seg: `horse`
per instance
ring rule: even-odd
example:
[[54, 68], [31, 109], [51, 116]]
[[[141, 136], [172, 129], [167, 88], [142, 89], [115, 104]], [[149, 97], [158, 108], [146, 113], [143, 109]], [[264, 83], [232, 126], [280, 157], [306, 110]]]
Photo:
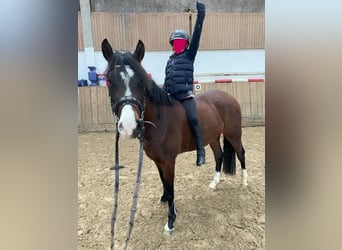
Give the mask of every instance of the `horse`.
[[[196, 143], [187, 119], [185, 111], [181, 103], [171, 97], [166, 91], [159, 87], [146, 71], [141, 64], [145, 54], [145, 47], [143, 42], [139, 40], [133, 53], [129, 52], [114, 51], [106, 38], [102, 42], [102, 53], [108, 64], [105, 73], [109, 83], [108, 89], [111, 106], [117, 121], [117, 130], [121, 136], [128, 138], [138, 138], [143, 136], [145, 154], [156, 164], [163, 187], [163, 193], [160, 199], [161, 203], [168, 203], [168, 220], [163, 229], [170, 234], [174, 231], [174, 224], [177, 212], [174, 200], [174, 181], [176, 156], [184, 152], [196, 150]], [[199, 120], [205, 145], [209, 144], [214, 154], [216, 164], [214, 178], [208, 187], [215, 189], [220, 180], [222, 164], [224, 174], [234, 175], [236, 171], [235, 154], [239, 160], [242, 171], [242, 185], [247, 187], [247, 172], [245, 164], [245, 150], [242, 144], [241, 111], [240, 105], [234, 97], [225, 92], [217, 90], [210, 90], [195, 96]], [[220, 143], [220, 137], [223, 137], [223, 150]]]

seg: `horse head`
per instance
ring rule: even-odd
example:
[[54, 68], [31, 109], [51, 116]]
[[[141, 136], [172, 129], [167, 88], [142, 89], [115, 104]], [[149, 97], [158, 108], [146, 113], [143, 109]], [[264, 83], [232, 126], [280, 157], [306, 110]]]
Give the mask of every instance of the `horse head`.
[[145, 54], [145, 48], [143, 42], [139, 40], [134, 53], [114, 51], [107, 39], [104, 39], [102, 43], [102, 52], [104, 57], [108, 63], [105, 73], [109, 83], [108, 89], [111, 102], [112, 110], [118, 121], [117, 126], [118, 132], [125, 137], [134, 138], [138, 137], [141, 134], [143, 118], [145, 106], [145, 87], [148, 83], [150, 81], [146, 72], [140, 64]]

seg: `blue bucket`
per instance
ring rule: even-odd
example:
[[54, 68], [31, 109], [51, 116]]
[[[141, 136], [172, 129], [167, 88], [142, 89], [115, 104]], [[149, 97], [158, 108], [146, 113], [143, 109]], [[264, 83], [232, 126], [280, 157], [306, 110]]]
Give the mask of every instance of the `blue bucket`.
[[88, 78], [91, 83], [91, 86], [97, 86], [98, 84], [98, 77], [96, 71], [96, 67], [94, 66], [88, 66], [89, 70], [88, 74]]

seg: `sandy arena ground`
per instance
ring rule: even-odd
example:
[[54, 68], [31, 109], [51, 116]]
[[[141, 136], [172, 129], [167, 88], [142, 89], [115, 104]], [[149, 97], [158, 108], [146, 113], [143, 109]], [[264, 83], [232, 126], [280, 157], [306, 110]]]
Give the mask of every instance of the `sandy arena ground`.
[[[143, 169], [137, 211], [134, 226], [129, 244], [129, 249], [144, 249], [148, 250], [165, 249], [265, 249], [265, 127], [248, 127], [243, 129], [243, 141], [246, 152], [246, 166], [249, 177], [249, 186], [245, 188], [240, 187], [241, 175], [240, 165], [237, 159], [237, 174], [233, 176], [222, 175], [221, 181], [218, 185], [216, 190], [212, 190], [208, 187], [213, 177], [215, 165], [213, 154], [209, 146], [206, 147], [207, 157], [207, 162], [201, 169], [195, 166], [196, 155], [195, 151], [182, 154], [178, 156], [176, 164], [175, 191], [175, 202], [178, 210], [177, 219], [175, 223], [175, 231], [172, 236], [166, 236], [163, 229], [167, 219], [168, 207], [159, 203], [162, 192], [162, 186], [157, 169], [152, 161], [144, 155]], [[110, 224], [113, 208], [114, 172], [108, 169], [114, 164], [114, 133], [105, 132], [103, 133], [80, 133], [78, 139], [78, 200], [79, 204], [78, 215], [78, 250], [110, 249]], [[128, 229], [128, 225], [138, 162], [139, 140], [122, 140], [120, 142], [120, 164], [125, 166], [120, 172], [120, 188], [115, 237], [115, 249], [123, 249]]]

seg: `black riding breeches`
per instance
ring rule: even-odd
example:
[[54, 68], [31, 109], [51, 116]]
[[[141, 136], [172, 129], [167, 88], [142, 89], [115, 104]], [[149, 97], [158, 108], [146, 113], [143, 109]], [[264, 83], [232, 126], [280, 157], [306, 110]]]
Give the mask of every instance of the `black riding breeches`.
[[194, 98], [190, 98], [186, 99], [181, 101], [181, 102], [183, 105], [186, 112], [187, 118], [190, 125], [192, 129], [193, 129], [199, 124], [195, 100]]
[[193, 98], [189, 98], [187, 99], [181, 101], [181, 102], [183, 105], [186, 112], [187, 118], [192, 131], [196, 141], [197, 150], [202, 150], [203, 152], [203, 147], [204, 147], [200, 124], [198, 120], [198, 116], [196, 106], [195, 99]]

